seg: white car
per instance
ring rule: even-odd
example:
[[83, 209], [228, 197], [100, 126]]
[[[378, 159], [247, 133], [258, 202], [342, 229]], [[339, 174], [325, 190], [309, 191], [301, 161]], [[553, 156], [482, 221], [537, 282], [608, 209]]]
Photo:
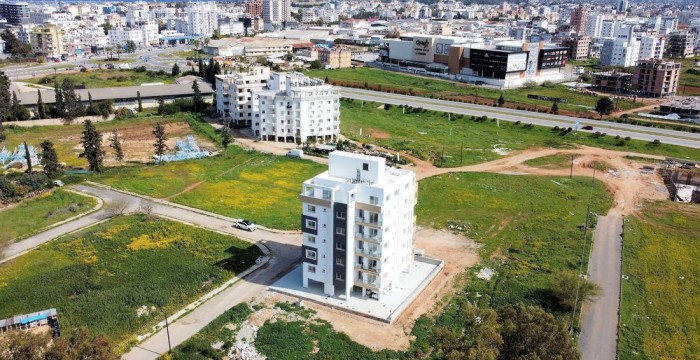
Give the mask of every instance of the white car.
[[237, 219], [232, 226], [239, 229], [246, 230], [251, 232], [255, 230], [256, 228], [256, 224], [247, 220], [243, 219]]

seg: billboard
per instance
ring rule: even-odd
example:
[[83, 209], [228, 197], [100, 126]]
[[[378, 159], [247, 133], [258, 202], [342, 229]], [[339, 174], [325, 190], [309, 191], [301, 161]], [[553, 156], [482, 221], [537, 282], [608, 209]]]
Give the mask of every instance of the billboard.
[[527, 67], [528, 53], [522, 52], [524, 53], [515, 53], [509, 54], [506, 67], [506, 72], [513, 72], [524, 71]]
[[433, 48], [434, 50], [433, 41], [434, 39], [430, 37], [415, 37], [413, 40], [413, 60], [420, 62], [427, 62], [425, 63], [433, 62]]

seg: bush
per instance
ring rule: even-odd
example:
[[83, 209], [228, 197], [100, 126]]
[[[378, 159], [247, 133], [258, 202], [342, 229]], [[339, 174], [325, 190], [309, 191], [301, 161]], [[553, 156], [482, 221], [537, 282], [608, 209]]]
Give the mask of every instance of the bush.
[[555, 83], [551, 81], [547, 80], [548, 81], [544, 81], [541, 85], [541, 86], [546, 87], [554, 87], [555, 85]]

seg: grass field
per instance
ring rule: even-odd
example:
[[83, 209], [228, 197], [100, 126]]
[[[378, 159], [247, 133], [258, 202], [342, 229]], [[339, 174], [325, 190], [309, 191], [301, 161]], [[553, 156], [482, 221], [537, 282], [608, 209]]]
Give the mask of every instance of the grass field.
[[39, 232], [46, 227], [80, 214], [92, 210], [96, 204], [95, 199], [59, 189], [52, 192], [48, 192], [4, 210], [0, 211], [0, 243], [15, 240], [29, 236]]
[[[596, 137], [592, 134], [584, 133], [577, 134], [554, 131], [549, 128], [501, 121], [499, 126], [492, 119], [482, 122], [477, 122], [466, 116], [459, 118], [453, 115], [449, 120], [446, 114], [430, 111], [412, 113], [408, 110], [404, 116], [400, 107], [394, 106], [389, 110], [385, 110], [376, 103], [344, 100], [341, 106], [341, 129], [344, 136], [362, 142], [376, 144], [395, 150], [409, 150], [421, 159], [428, 160], [441, 167], [450, 167], [473, 164], [496, 159], [502, 157], [494, 147], [513, 150], [520, 150], [535, 147], [573, 148], [579, 144], [623, 151], [628, 151], [695, 159], [700, 159], [700, 150], [664, 144], [654, 145], [648, 142], [636, 140], [625, 141], [610, 136]], [[442, 158], [444, 146], [444, 163]]]
[[[126, 342], [163, 318], [159, 309], [151, 311], [151, 306], [162, 307], [171, 314], [253, 264], [261, 252], [257, 246], [231, 237], [170, 221], [142, 216], [130, 216], [117, 218], [47, 244], [34, 251], [0, 266], [0, 318], [55, 307], [58, 311], [64, 335], [77, 327], [86, 327], [94, 333], [103, 333], [119, 344], [119, 351], [125, 350]], [[145, 305], [149, 310], [148, 314], [137, 316], [137, 309]]]
[[[361, 85], [365, 83], [371, 86], [381, 85], [384, 89], [400, 89], [405, 91], [412, 90], [415, 95], [426, 96], [444, 97], [465, 95], [470, 96], [476, 96], [483, 99], [497, 100], [502, 94], [507, 102], [511, 102], [524, 104], [537, 105], [543, 108], [550, 109], [552, 102], [543, 100], [529, 99], [528, 94], [540, 95], [567, 99], [567, 103], [560, 104], [560, 110], [579, 111], [585, 113], [588, 108], [593, 108], [599, 97], [583, 94], [570, 90], [565, 86], [556, 84], [552, 87], [539, 86], [528, 89], [499, 90], [485, 87], [480, 87], [467, 84], [425, 77], [418, 77], [400, 73], [363, 67], [354, 69], [310, 70], [307, 75], [323, 79], [327, 76], [330, 81], [352, 82]], [[617, 104], [620, 110], [632, 109], [643, 105], [621, 99]]]
[[567, 154], [554, 154], [556, 155], [551, 155], [537, 158], [525, 161], [524, 164], [528, 166], [546, 169], [557, 169], [566, 168], [570, 167], [571, 163], [571, 156]]
[[[6, 140], [3, 144], [9, 149], [13, 149], [24, 141], [36, 147], [45, 139], [50, 139], [54, 144], [58, 154], [59, 160], [69, 166], [87, 166], [87, 160], [78, 156], [82, 151], [80, 140], [83, 129], [82, 123], [77, 125], [39, 126], [26, 128], [22, 127], [5, 127]], [[125, 141], [133, 140], [148, 139], [144, 147], [152, 151], [152, 127], [157, 121], [164, 124], [173, 123], [182, 123], [183, 132], [176, 135], [181, 136], [196, 133], [192, 130], [188, 130], [187, 121], [189, 114], [182, 113], [166, 116], [158, 116], [151, 110], [147, 110], [127, 119], [95, 123], [96, 128], [103, 133], [102, 147], [109, 152], [109, 143], [107, 139], [113, 130], [117, 130], [121, 133], [130, 133], [131, 135], [120, 140]], [[130, 145], [123, 144], [124, 149], [128, 154]], [[174, 136], [171, 132], [168, 136]]]
[[624, 243], [624, 263], [623, 274], [629, 278], [623, 281], [623, 287], [618, 355], [620, 360], [635, 359], [686, 359], [697, 358], [700, 347], [700, 300], [697, 295], [700, 284], [700, 268], [697, 263], [700, 253], [698, 242], [700, 231], [700, 206], [666, 202], [650, 203], [638, 216], [631, 217], [625, 226]]
[[79, 72], [68, 74], [64, 74], [50, 75], [22, 80], [23, 82], [53, 86], [54, 80], [58, 80], [59, 84], [66, 78], [70, 78], [75, 84], [83, 84], [87, 88], [101, 88], [131, 86], [138, 86], [144, 83], [148, 83], [159, 82], [169, 84], [174, 83], [174, 79], [169, 72], [162, 76], [152, 76], [145, 72], [137, 72], [133, 70], [94, 70], [86, 72]]
[[[556, 274], [563, 271], [578, 271], [581, 258], [583, 232], [578, 226], [584, 223], [589, 197], [592, 193], [591, 211], [600, 214], [606, 213], [612, 203], [612, 198], [601, 182], [592, 183], [590, 178], [562, 178], [474, 173], [457, 173], [421, 180], [416, 210], [418, 223], [423, 226], [438, 228], [461, 227], [464, 234], [483, 245], [480, 252], [484, 264], [494, 269], [498, 275], [490, 281], [482, 280], [472, 276], [464, 291], [455, 297], [455, 301], [469, 300], [481, 306], [498, 308], [508, 303], [536, 304], [564, 318], [568, 316], [552, 302], [550, 293], [552, 280]], [[437, 324], [446, 324], [459, 318], [459, 314], [447, 313], [436, 318]]]
[[[231, 145], [226, 156], [158, 165], [112, 169], [92, 179], [112, 186], [146, 195], [162, 198], [172, 197], [171, 201], [224, 215], [245, 218], [260, 224], [279, 229], [300, 229], [299, 218], [301, 209], [298, 199], [301, 183], [325, 170], [326, 166], [310, 161], [305, 161], [255, 152], [249, 152]], [[201, 182], [199, 186], [181, 195], [174, 196], [191, 186]]]
[[[684, 85], [696, 87], [700, 87], [700, 75], [691, 74], [686, 71], [694, 68], [695, 62], [700, 61], [700, 57], [693, 57], [695, 58], [679, 59], [674, 59], [672, 60], [681, 63], [681, 69], [679, 81], [679, 90], [682, 90]], [[699, 67], [694, 69], [700, 69]]]
[[158, 54], [158, 57], [173, 59], [185, 59], [189, 57], [190, 58], [206, 58], [207, 56], [202, 52], [195, 50], [188, 50], [184, 51], [177, 51], [170, 53], [164, 53]]

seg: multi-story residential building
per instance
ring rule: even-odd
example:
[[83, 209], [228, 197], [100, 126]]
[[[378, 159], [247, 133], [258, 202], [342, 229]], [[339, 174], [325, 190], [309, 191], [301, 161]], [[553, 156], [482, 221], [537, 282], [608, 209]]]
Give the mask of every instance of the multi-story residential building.
[[591, 38], [588, 36], [572, 36], [567, 38], [566, 38], [561, 41], [561, 46], [568, 48], [568, 59], [572, 59], [577, 60], [582, 59], [586, 59], [589, 57], [589, 53], [591, 42]]
[[665, 39], [657, 36], [652, 36], [642, 35], [640, 39], [640, 51], [639, 58], [640, 60], [651, 59], [661, 59], [665, 48]]
[[133, 41], [137, 48], [140, 48], [144, 46], [144, 36], [143, 31], [139, 28], [127, 28], [122, 27], [110, 29], [108, 32], [110, 46], [116, 46], [125, 47], [129, 41]]
[[588, 14], [588, 10], [581, 4], [572, 12], [570, 20], [570, 25], [571, 31], [575, 32], [578, 34], [583, 34], [585, 31]]
[[598, 14], [590, 14], [588, 17], [584, 33], [588, 36], [595, 39], [595, 38], [601, 38], [602, 23], [603, 25], [604, 15]]
[[17, 24], [26, 23], [29, 21], [30, 13], [29, 4], [26, 2], [15, 2], [13, 3], [7, 2], [3, 3], [0, 3], [0, 16], [4, 17], [8, 23], [13, 24]]
[[49, 24], [44, 25], [35, 27], [30, 33], [30, 39], [32, 50], [35, 53], [47, 56], [61, 56], [67, 51], [64, 42], [65, 31], [55, 25]]
[[632, 89], [632, 83], [633, 74], [624, 72], [610, 71], [608, 72], [598, 72], [592, 74], [592, 85], [594, 89], [614, 93], [629, 93]]
[[130, 27], [134, 27], [138, 24], [142, 23], [149, 20], [150, 15], [149, 11], [147, 7], [143, 8], [137, 8], [129, 9], [126, 13], [126, 24]]
[[676, 30], [678, 23], [678, 19], [674, 16], [666, 16], [660, 18], [659, 27], [659, 34], [668, 34]]
[[217, 6], [215, 2], [204, 2], [200, 3], [192, 3], [188, 6], [186, 11], [187, 15], [188, 35], [195, 36], [210, 36], [213, 34], [214, 30], [218, 28], [217, 15]]
[[265, 23], [269, 23], [276, 24], [285, 22], [291, 20], [291, 15], [290, 0], [263, 0], [263, 12], [262, 16]]
[[387, 291], [399, 286], [400, 273], [409, 271], [414, 257], [413, 240], [415, 225], [414, 209], [417, 199], [417, 185], [415, 172], [387, 167], [384, 158], [336, 151], [330, 154], [328, 171], [304, 182], [300, 196], [302, 204], [302, 247], [303, 287], [322, 287], [324, 295], [343, 298], [348, 302], [352, 295], [376, 299], [381, 302]]
[[680, 63], [670, 61], [655, 59], [640, 60], [635, 68], [632, 82], [634, 89], [638, 95], [648, 97], [662, 97], [675, 96], [677, 90], [681, 67]]
[[252, 90], [258, 90], [264, 88], [270, 77], [270, 68], [262, 66], [253, 66], [246, 71], [216, 76], [216, 82], [215, 86], [217, 99], [217, 112], [219, 116], [223, 117], [228, 125], [234, 127], [250, 127], [253, 117], [253, 108], [251, 99], [252, 95]]
[[640, 45], [640, 41], [634, 38], [628, 39], [619, 38], [617, 39], [609, 39], [605, 40], [600, 56], [600, 64], [606, 66], [616, 66], [625, 67], [634, 66], [635, 62], [639, 59]]
[[58, 11], [53, 11], [49, 9], [42, 9], [38, 11], [31, 11], [29, 14], [29, 22], [33, 24], [43, 24], [49, 22], [57, 24], [65, 22], [73, 19], [72, 14], [68, 12]]
[[618, 13], [624, 13], [627, 11], [629, 3], [628, 4], [628, 0], [619, 0], [617, 5], [617, 9], [616, 9]]
[[617, 21], [609, 19], [604, 19], [606, 20], [602, 20], [602, 24], [600, 33], [600, 37], [603, 38], [613, 38], [614, 36], [615, 30], [617, 26]]
[[685, 31], [680, 31], [672, 33], [668, 36], [667, 45], [664, 56], [670, 58], [686, 58], [692, 56], [694, 52], [695, 38], [695, 34]]
[[263, 140], [307, 142], [312, 141], [330, 142], [336, 139], [340, 132], [339, 127], [340, 90], [330, 85], [325, 84], [323, 80], [310, 78], [298, 73], [277, 73], [272, 75], [265, 88], [251, 91], [253, 104], [253, 116], [252, 131], [254, 136]]
[[249, 0], [243, 3], [245, 10], [245, 14], [247, 14], [253, 17], [262, 17], [263, 15], [263, 0]]
[[351, 67], [351, 58], [352, 54], [350, 49], [345, 47], [336, 47], [330, 48], [322, 47], [318, 49], [318, 57], [324, 67], [333, 69], [340, 68], [346, 68]]

